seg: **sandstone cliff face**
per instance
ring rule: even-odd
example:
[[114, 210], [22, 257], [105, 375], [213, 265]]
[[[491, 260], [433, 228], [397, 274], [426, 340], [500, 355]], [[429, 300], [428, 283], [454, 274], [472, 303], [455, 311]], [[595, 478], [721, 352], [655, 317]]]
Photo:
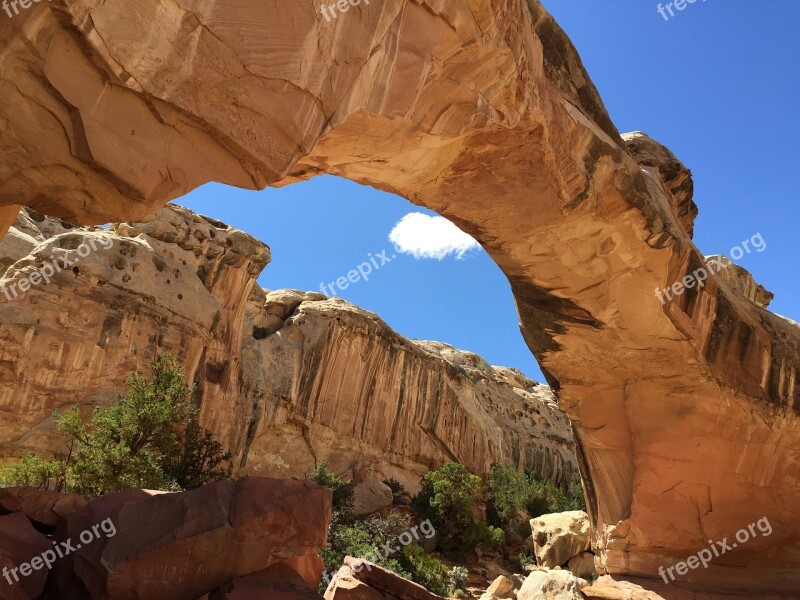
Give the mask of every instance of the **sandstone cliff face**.
[[[0, 245], [0, 289], [13, 290], [0, 299], [0, 407], [0, 457], [58, 446], [50, 418], [53, 410], [77, 402], [88, 406], [105, 403], [124, 389], [125, 376], [161, 351], [179, 356], [199, 390], [203, 421], [234, 451], [238, 473], [301, 477], [321, 458], [340, 473], [350, 472], [358, 480], [394, 477], [414, 491], [421, 474], [452, 459], [486, 474], [492, 462], [501, 461], [533, 469], [555, 482], [565, 484], [577, 469], [570, 425], [547, 386], [538, 385], [510, 369], [491, 367], [478, 357], [435, 342], [412, 342], [393, 332], [380, 318], [341, 300], [291, 291], [266, 292], [254, 282], [269, 259], [269, 250], [255, 238], [171, 204], [150, 220], [112, 225], [109, 231], [74, 226], [24, 210]], [[49, 261], [52, 254], [73, 265], [22, 295], [17, 284]], [[81, 255], [96, 237], [105, 241], [85, 257]]]
[[[574, 425], [591, 517], [600, 534], [607, 570], [654, 577], [658, 567], [681, 559], [764, 514], [779, 525], [771, 538], [757, 539], [697, 575], [697, 583], [713, 586], [800, 588], [800, 521], [794, 508], [800, 498], [800, 385], [800, 329], [739, 295], [717, 277], [664, 305], [652, 293], [694, 272], [704, 258], [690, 240], [692, 208], [686, 170], [645, 141], [640, 146], [619, 136], [570, 41], [537, 0], [384, 0], [362, 5], [328, 23], [319, 11], [319, 3], [239, 4], [77, 0], [35, 4], [22, 18], [0, 20], [0, 78], [6, 91], [0, 111], [0, 205], [25, 205], [84, 224], [138, 218], [209, 179], [250, 188], [284, 185], [325, 171], [394, 192], [439, 212], [477, 238], [507, 275], [517, 300], [523, 333]], [[102, 329], [76, 320], [68, 324], [95, 337]], [[11, 418], [22, 419], [32, 410], [27, 400]], [[8, 214], [0, 214], [0, 231], [8, 223]], [[95, 368], [83, 357], [84, 373]]]
[[356, 480], [395, 477], [411, 491], [417, 491], [420, 475], [450, 460], [464, 463], [477, 473], [487, 474], [492, 463], [500, 461], [535, 470], [547, 479], [566, 483], [576, 471], [570, 424], [555, 404], [550, 388], [530, 381], [516, 371], [491, 366], [477, 356], [440, 343], [410, 341], [395, 333], [375, 315], [339, 299], [329, 299], [319, 294], [285, 290], [264, 294], [255, 290], [248, 308], [244, 332], [255, 331], [257, 336], [246, 338], [242, 358], [242, 394], [254, 402], [247, 441], [241, 453], [243, 466], [249, 472], [279, 476], [297, 475], [308, 471], [317, 459], [327, 459], [335, 472], [353, 471]]
[[[50, 417], [52, 410], [77, 402], [90, 406], [108, 402], [125, 387], [120, 385], [128, 372], [144, 367], [153, 354], [164, 351], [180, 355], [187, 370], [202, 391], [205, 416], [220, 431], [230, 433], [239, 430], [238, 350], [241, 346], [241, 323], [243, 307], [257, 276], [269, 260], [269, 249], [253, 238], [222, 224], [206, 220], [176, 206], [159, 212], [157, 221], [118, 226], [119, 234], [101, 230], [68, 228], [58, 221], [24, 211], [0, 245], [2, 298], [0, 324], [0, 442], [6, 455], [28, 449], [54, 447], [56, 443]], [[19, 283], [48, 264], [58, 268], [47, 283], [43, 281], [21, 294]]]

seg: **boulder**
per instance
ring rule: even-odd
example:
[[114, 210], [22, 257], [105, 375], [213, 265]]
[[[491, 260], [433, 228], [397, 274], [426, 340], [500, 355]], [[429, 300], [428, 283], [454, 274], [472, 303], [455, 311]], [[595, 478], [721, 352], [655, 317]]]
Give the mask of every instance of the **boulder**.
[[354, 501], [353, 510], [355, 514], [361, 516], [371, 514], [392, 506], [393, 500], [392, 490], [385, 484], [375, 479], [356, 484], [354, 492]]
[[588, 515], [583, 511], [569, 511], [543, 515], [530, 521], [532, 532], [532, 546], [539, 565], [549, 568], [564, 565], [572, 558], [590, 549], [591, 545], [591, 528]]
[[376, 591], [366, 584], [355, 578], [349, 567], [343, 565], [330, 583], [324, 595], [324, 600], [385, 600], [385, 596]]
[[284, 562], [270, 567], [262, 571], [242, 577], [237, 578], [209, 595], [208, 600], [318, 600], [322, 598], [296, 571]]
[[29, 600], [39, 597], [44, 588], [49, 570], [41, 556], [44, 552], [53, 550], [51, 544], [44, 535], [35, 530], [29, 519], [21, 513], [0, 516], [0, 599], [5, 600]]
[[325, 595], [325, 600], [441, 600], [441, 597], [431, 593], [422, 586], [401, 577], [395, 573], [366, 560], [347, 556], [344, 560], [344, 564], [327, 588]]
[[[609, 576], [602, 576], [590, 586], [585, 587], [582, 591], [587, 598], [597, 600], [665, 600], [665, 597], [653, 591], [648, 590], [632, 582], [621, 580], [616, 580]], [[676, 589], [669, 594], [670, 600], [694, 600], [694, 594]], [[703, 600], [716, 600], [731, 599], [734, 597], [729, 595], [721, 596], [703, 594]], [[767, 600], [767, 597], [758, 596], [758, 600]]]
[[[307, 555], [324, 547], [331, 515], [331, 491], [307, 481], [247, 478], [236, 481], [220, 481], [192, 491], [151, 496], [141, 492], [135, 498], [128, 492], [111, 495], [90, 503], [67, 520], [67, 536], [76, 541], [82, 534], [87, 538], [74, 555], [75, 572], [95, 598], [111, 597], [115, 600], [137, 600], [141, 598], [168, 598], [172, 600], [193, 600], [243, 576], [258, 572], [291, 558]], [[105, 527], [90, 539], [86, 532], [97, 531], [98, 523]]]
[[310, 587], [317, 589], [322, 578], [322, 574], [324, 570], [324, 564], [321, 557], [317, 553], [312, 553], [304, 556], [294, 557], [285, 561], [286, 564], [297, 572]]
[[501, 599], [511, 599], [515, 597], [514, 593], [515, 585], [513, 581], [507, 577], [501, 575], [495, 579], [486, 591], [486, 594], [491, 594], [494, 598]]
[[517, 593], [517, 600], [583, 600], [584, 598], [580, 590], [581, 581], [568, 571], [562, 570], [548, 570], [544, 569], [534, 571], [529, 575]]
[[86, 504], [86, 500], [75, 494], [51, 492], [29, 487], [12, 487], [8, 488], [0, 488], [0, 514], [21, 512], [27, 516], [33, 523], [50, 527], [55, 527], [64, 519]]
[[584, 552], [570, 559], [567, 564], [567, 569], [577, 577], [582, 578], [586, 578], [590, 577], [596, 573], [595, 564], [595, 555], [590, 552]]
[[[91, 596], [83, 582], [75, 572], [75, 564], [76, 554], [70, 553], [65, 556], [54, 565], [47, 582], [42, 600], [90, 600]], [[122, 504], [143, 501], [159, 495], [167, 494], [167, 492], [153, 490], [131, 489], [98, 498], [92, 501], [92, 511], [96, 514], [101, 514], [107, 511], [111, 511]], [[68, 520], [61, 522], [54, 532], [54, 539], [60, 543], [75, 544], [70, 532]], [[91, 526], [99, 523], [88, 521], [80, 531], [87, 530], [91, 531]], [[113, 531], [109, 524], [105, 525], [109, 531]], [[102, 529], [97, 529], [102, 535], [106, 535]]]

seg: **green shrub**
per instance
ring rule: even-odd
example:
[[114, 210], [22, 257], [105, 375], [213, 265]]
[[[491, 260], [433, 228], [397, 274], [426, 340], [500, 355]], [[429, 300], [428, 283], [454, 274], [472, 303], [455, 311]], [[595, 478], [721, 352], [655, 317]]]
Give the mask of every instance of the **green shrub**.
[[569, 485], [568, 502], [569, 510], [581, 510], [586, 511], [586, 504], [580, 475], [576, 472], [572, 478]]
[[465, 592], [469, 574], [466, 568], [459, 566], [455, 566], [450, 571], [448, 575], [449, 584], [449, 588], [448, 590], [450, 594], [454, 594], [458, 591]]
[[505, 528], [515, 536], [520, 537], [526, 537], [530, 532], [529, 524], [526, 518], [528, 505], [534, 500], [533, 488], [524, 474], [520, 473], [513, 467], [496, 463], [492, 465], [488, 482], [489, 494], [489, 500], [487, 514], [490, 521]]
[[[339, 510], [334, 510], [326, 548], [320, 553], [327, 573], [331, 576], [342, 566], [345, 556], [363, 558], [390, 570], [405, 578], [416, 581], [424, 585], [423, 581], [415, 580], [415, 574], [406, 568], [407, 562], [402, 553], [392, 554], [385, 556], [378, 554], [387, 542], [394, 549], [397, 540], [403, 533], [410, 530], [413, 525], [412, 517], [393, 511], [384, 517], [375, 516], [359, 518]], [[319, 590], [323, 591], [327, 584], [324, 578]]]
[[126, 381], [128, 393], [118, 397], [110, 408], [96, 407], [88, 420], [82, 417], [77, 404], [62, 414], [54, 413], [56, 427], [67, 437], [68, 454], [57, 468], [53, 460], [36, 457], [25, 458], [16, 472], [18, 478], [15, 483], [23, 483], [28, 473], [39, 473], [39, 485], [45, 476], [63, 469], [63, 487], [87, 497], [94, 497], [130, 488], [145, 488], [163, 490], [192, 489], [208, 483], [229, 477], [231, 457], [205, 428], [198, 425], [198, 409], [192, 401], [194, 389], [185, 382], [180, 364], [172, 357], [163, 355], [150, 362], [152, 376], [148, 379], [141, 373], [133, 373]]
[[401, 563], [410, 574], [412, 580], [422, 585], [430, 592], [443, 596], [448, 595], [448, 570], [440, 560], [426, 553], [422, 547], [416, 544], [412, 544], [403, 548]]
[[31, 453], [24, 453], [19, 462], [0, 470], [0, 485], [5, 487], [20, 486], [32, 487], [45, 490], [63, 491], [65, 487], [66, 463], [62, 460], [56, 459], [48, 460]]
[[550, 482], [542, 479], [534, 472], [528, 471], [523, 475], [510, 465], [492, 464], [491, 472], [488, 483], [489, 491], [488, 517], [490, 522], [500, 525], [515, 536], [524, 537], [530, 534], [528, 517], [534, 518], [544, 514], [574, 510], [585, 510], [580, 478], [577, 474], [570, 480], [568, 495]]
[[520, 553], [517, 558], [521, 571], [524, 571], [526, 566], [532, 564], [536, 564], [536, 559], [533, 554], [529, 552]]
[[335, 573], [341, 567], [346, 556], [363, 557], [405, 577], [410, 577], [409, 573], [404, 571], [399, 561], [391, 557], [377, 559], [374, 555], [375, 548], [394, 538], [386, 538], [378, 531], [382, 527], [372, 522], [374, 520], [343, 519], [341, 513], [336, 512], [334, 516], [329, 533], [328, 543], [325, 550], [320, 553], [326, 570], [331, 573]]
[[383, 481], [383, 483], [389, 487], [392, 491], [393, 499], [396, 502], [401, 498], [407, 493], [403, 485], [398, 481], [392, 478]]
[[[505, 533], [501, 528], [488, 525], [482, 521], [474, 521], [462, 531], [461, 539], [464, 549], [468, 549], [480, 547], [498, 549], [505, 545]], [[463, 553], [458, 553], [455, 555], [460, 557]]]
[[457, 463], [447, 463], [442, 468], [428, 473], [423, 477], [420, 493], [414, 498], [413, 505], [416, 512], [424, 518], [430, 519], [436, 530], [437, 535], [436, 542], [438, 548], [456, 559], [462, 559], [469, 550], [482, 546], [494, 548], [501, 547], [505, 542], [505, 533], [500, 527], [490, 526], [484, 521], [476, 519], [474, 512], [483, 500], [483, 484], [479, 477], [469, 472], [465, 466]]
[[528, 510], [531, 517], [535, 518], [544, 514], [574, 510], [586, 510], [579, 475], [574, 475], [569, 487], [570, 495], [568, 496], [549, 481], [542, 480], [537, 474], [531, 471], [527, 471], [526, 476], [532, 491], [531, 499], [528, 504]]
[[450, 462], [446, 464], [440, 469], [432, 471], [423, 476], [421, 490], [413, 502], [415, 510], [424, 518], [430, 519], [437, 532], [437, 544], [446, 551], [463, 550], [463, 533], [476, 525], [472, 510], [481, 500], [482, 483], [480, 478], [469, 472], [464, 465]]
[[308, 474], [308, 478], [319, 485], [331, 488], [333, 491], [333, 498], [332, 502], [334, 510], [348, 512], [352, 511], [355, 489], [355, 482], [346, 482], [336, 475], [327, 469], [327, 461], [318, 461]]

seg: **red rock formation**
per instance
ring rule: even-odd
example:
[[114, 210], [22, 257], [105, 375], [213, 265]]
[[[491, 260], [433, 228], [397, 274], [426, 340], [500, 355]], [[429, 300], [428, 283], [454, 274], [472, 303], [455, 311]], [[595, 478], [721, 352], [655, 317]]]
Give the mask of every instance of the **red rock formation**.
[[[68, 519], [67, 539], [83, 542], [74, 554], [74, 569], [93, 597], [120, 600], [136, 600], [140, 598], [169, 598], [173, 600], [193, 600], [220, 587], [236, 578], [256, 573], [286, 560], [319, 551], [325, 546], [331, 515], [331, 491], [308, 482], [259, 478], [246, 478], [236, 481], [222, 481], [188, 492], [131, 498], [130, 492], [109, 495], [92, 502]], [[90, 542], [80, 538], [86, 531], [94, 533]]]
[[18, 213], [20, 207], [15, 205], [11, 205], [9, 206], [0, 206], [0, 238], [6, 234], [9, 228], [13, 223]]
[[242, 452], [242, 466], [254, 474], [285, 477], [307, 473], [317, 459], [326, 459], [335, 472], [351, 472], [357, 481], [397, 479], [412, 493], [418, 492], [420, 475], [451, 460], [461, 462], [477, 473], [487, 476], [494, 461], [531, 469], [559, 484], [568, 482], [574, 472], [571, 426], [554, 404], [550, 390], [509, 369], [491, 366], [478, 356], [440, 343], [407, 340], [390, 329], [378, 316], [338, 299], [329, 299], [318, 294], [281, 290], [253, 298], [246, 310], [245, 331], [262, 332], [256, 337], [246, 337], [242, 357], [242, 394], [253, 402], [252, 417]]
[[[0, 245], [0, 289], [11, 289], [11, 302], [0, 291], [0, 408], [11, 417], [0, 422], [0, 457], [7, 458], [25, 451], [64, 450], [52, 425], [51, 412], [77, 402], [88, 406], [107, 403], [125, 388], [125, 378], [160, 351], [178, 355], [199, 393], [203, 420], [234, 453], [237, 473], [279, 477], [303, 477], [319, 459], [328, 460], [330, 468], [359, 480], [394, 478], [415, 491], [421, 474], [450, 460], [460, 460], [477, 472], [486, 473], [495, 460], [533, 470], [563, 486], [577, 470], [571, 428], [547, 387], [535, 384], [514, 370], [490, 366], [477, 355], [432, 342], [410, 341], [395, 333], [377, 316], [338, 299], [286, 290], [267, 293], [254, 282], [270, 255], [267, 247], [252, 237], [172, 204], [147, 221], [112, 225], [112, 231], [83, 229], [24, 210]], [[53, 254], [74, 265], [79, 271], [65, 269], [16, 298], [17, 284]]]
[[289, 567], [299, 574], [308, 586], [316, 590], [321, 581], [324, 570], [324, 564], [321, 557], [316, 553], [295, 557], [286, 560], [283, 564]]
[[[44, 588], [48, 573], [41, 555], [52, 548], [48, 539], [34, 529], [27, 517], [21, 513], [0, 516], [0, 588], [0, 597], [4, 600], [32, 600], [39, 597]], [[39, 562], [34, 564], [34, 559]]]
[[285, 563], [280, 563], [260, 572], [238, 578], [209, 595], [208, 600], [321, 600], [321, 596], [295, 571]]
[[55, 527], [60, 524], [63, 520], [85, 505], [87, 501], [75, 494], [63, 494], [45, 491], [33, 488], [19, 487], [11, 487], [9, 488], [0, 488], [0, 514], [15, 513], [22, 513], [35, 523], [46, 526]]
[[344, 564], [329, 585], [324, 596], [325, 600], [442, 600], [440, 596], [428, 592], [423, 586], [403, 578], [391, 571], [365, 560], [348, 556], [344, 559]]
[[638, 164], [613, 126], [572, 45], [537, 0], [455, 2], [387, 0], [368, 3], [327, 23], [315, 3], [232, 4], [59, 1], [36, 4], [18, 19], [0, 19], [0, 77], [7, 91], [1, 108], [0, 204], [23, 204], [85, 224], [140, 217], [209, 179], [251, 188], [285, 184], [326, 171], [400, 194], [447, 216], [480, 241], [508, 277], [517, 300], [523, 332], [576, 429], [592, 518], [600, 533], [607, 570], [654, 576], [659, 565], [674, 562], [766, 515], [776, 526], [770, 538], [757, 538], [695, 576], [704, 585], [791, 589], [800, 587], [800, 521], [794, 508], [798, 500], [800, 328], [744, 299], [715, 277], [663, 305], [652, 292], [685, 278], [703, 264], [687, 230], [692, 212], [673, 170]]

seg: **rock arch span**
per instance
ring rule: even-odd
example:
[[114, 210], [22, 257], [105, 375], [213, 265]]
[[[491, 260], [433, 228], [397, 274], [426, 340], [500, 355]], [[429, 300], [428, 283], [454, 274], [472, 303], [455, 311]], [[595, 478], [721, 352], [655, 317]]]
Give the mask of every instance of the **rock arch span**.
[[0, 22], [0, 78], [3, 94], [0, 141], [0, 233], [19, 204], [84, 224], [138, 218], [209, 180], [258, 190], [329, 172], [393, 192], [439, 212], [476, 237], [506, 274], [516, 297], [523, 334], [574, 423], [592, 515], [608, 572], [656, 576], [657, 566], [680, 559], [762, 517], [770, 517], [775, 533], [754, 540], [696, 575], [702, 585], [794, 590], [799, 582], [800, 522], [796, 515], [800, 442], [797, 374], [800, 339], [798, 326], [759, 307], [717, 276], [662, 306], [652, 291], [679, 281], [703, 263], [690, 238], [694, 208], [688, 171], [664, 148], [642, 135], [620, 137], [570, 42], [537, 0], [372, 0], [328, 22], [319, 11], [319, 2], [261, 2], [101, 0], [51, 1]]

